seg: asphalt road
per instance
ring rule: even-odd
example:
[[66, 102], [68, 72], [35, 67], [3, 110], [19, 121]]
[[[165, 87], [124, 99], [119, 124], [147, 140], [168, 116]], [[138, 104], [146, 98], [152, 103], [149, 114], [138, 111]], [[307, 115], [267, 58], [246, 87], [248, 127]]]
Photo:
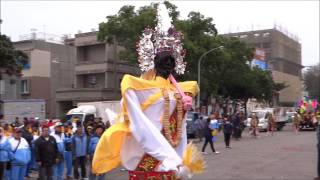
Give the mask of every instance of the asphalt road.
[[[215, 144], [215, 149], [221, 153], [219, 154], [212, 154], [209, 145], [207, 147], [205, 151], [211, 153], [205, 156], [207, 167], [206, 171], [202, 174], [193, 176], [193, 179], [212, 180], [285, 180], [312, 180], [316, 175], [317, 152], [316, 145], [316, 135], [315, 131], [303, 131], [296, 135], [293, 132], [290, 125], [287, 125], [284, 130], [275, 132], [274, 136], [267, 136], [267, 133], [260, 133], [260, 138], [252, 138], [246, 129], [243, 133], [243, 137], [240, 141], [231, 140], [231, 149], [226, 149], [223, 140], [223, 135], [220, 131], [218, 135], [218, 140]], [[106, 177], [107, 180], [128, 180], [128, 173], [119, 168], [108, 173]], [[194, 141], [201, 150], [202, 142], [196, 142], [198, 139], [192, 140]], [[35, 179], [36, 174], [32, 174], [34, 177], [29, 179]]]
[[[247, 130], [243, 133], [243, 138], [239, 141], [231, 140], [231, 149], [226, 149], [223, 140], [223, 134], [220, 132], [218, 136], [218, 140], [215, 144], [216, 151], [220, 151], [220, 154], [212, 154], [204, 155], [207, 163], [207, 169], [203, 174], [194, 176], [193, 179], [214, 180], [232, 180], [234, 179], [245, 180], [312, 180], [316, 175], [317, 152], [316, 145], [316, 135], [315, 131], [303, 131], [296, 135], [291, 130], [291, 126], [287, 125], [282, 131], [275, 132], [274, 136], [267, 136], [267, 133], [260, 133], [260, 138], [251, 138]], [[123, 171], [119, 168], [107, 174], [107, 179], [113, 180], [118, 179], [127, 179], [127, 172]], [[206, 151], [211, 152], [210, 146], [207, 146]], [[203, 142], [197, 144], [200, 150]]]

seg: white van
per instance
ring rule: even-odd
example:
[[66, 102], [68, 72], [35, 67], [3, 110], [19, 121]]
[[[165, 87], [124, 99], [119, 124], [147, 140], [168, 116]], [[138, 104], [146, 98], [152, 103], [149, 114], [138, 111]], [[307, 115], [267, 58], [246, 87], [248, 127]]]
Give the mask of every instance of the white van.
[[[92, 121], [97, 117], [101, 117], [104, 124], [105, 123], [106, 124], [108, 120], [112, 125], [115, 118], [120, 112], [120, 101], [98, 101], [96, 102], [86, 102], [78, 103], [78, 107], [70, 110], [69, 111], [66, 115], [67, 122], [68, 121], [72, 121], [73, 119], [77, 119], [81, 121], [82, 122], [84, 126], [88, 123], [86, 122]], [[73, 124], [74, 128], [74, 131], [76, 128], [76, 124]]]
[[273, 110], [275, 109], [272, 108], [267, 108], [263, 109], [256, 109], [252, 111], [251, 112], [251, 113], [246, 122], [246, 126], [249, 127], [250, 127], [251, 118], [254, 113], [258, 118], [259, 122], [258, 126], [260, 131], [267, 131], [268, 126], [268, 122], [267, 115], [268, 112], [273, 114]]
[[275, 119], [276, 127], [278, 131], [282, 130], [282, 129], [288, 121], [287, 120], [283, 114], [283, 108], [265, 108], [261, 109], [256, 109], [252, 111], [250, 115], [245, 124], [248, 126], [246, 127], [250, 127], [251, 117], [254, 112], [257, 116], [259, 120], [259, 124], [258, 124], [260, 132], [261, 131], [267, 131], [268, 125], [267, 112], [272, 113], [272, 114]]

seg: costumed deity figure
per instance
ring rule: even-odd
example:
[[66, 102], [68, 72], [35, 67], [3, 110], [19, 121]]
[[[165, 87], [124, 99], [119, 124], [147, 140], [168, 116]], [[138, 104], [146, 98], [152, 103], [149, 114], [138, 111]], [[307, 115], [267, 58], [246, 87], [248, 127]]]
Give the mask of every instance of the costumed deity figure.
[[198, 86], [196, 82], [192, 81], [177, 83], [171, 73], [183, 74], [185, 69], [186, 64], [182, 61], [186, 53], [181, 44], [182, 33], [176, 32], [172, 24], [166, 8], [163, 3], [159, 5], [157, 18], [158, 22], [155, 30], [147, 28], [144, 30], [137, 47], [139, 64], [142, 71], [144, 72], [140, 78], [129, 75], [125, 75], [121, 83], [121, 91], [122, 95], [121, 106], [121, 112], [115, 122], [109, 129], [104, 132], [98, 143], [93, 157], [92, 170], [93, 174], [104, 174], [122, 164], [129, 171], [129, 179], [133, 180], [148, 179], [181, 179], [189, 177], [193, 174], [200, 173], [204, 170], [205, 166], [203, 158], [201, 154], [192, 143], [187, 145], [186, 126], [184, 118], [186, 111], [190, 109], [192, 104], [192, 97], [196, 95], [198, 91]]

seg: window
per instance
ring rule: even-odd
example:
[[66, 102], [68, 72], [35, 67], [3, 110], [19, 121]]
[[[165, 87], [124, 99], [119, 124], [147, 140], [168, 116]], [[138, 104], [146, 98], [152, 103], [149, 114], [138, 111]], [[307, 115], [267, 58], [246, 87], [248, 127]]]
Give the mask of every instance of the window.
[[254, 36], [255, 37], [259, 37], [261, 35], [259, 33], [255, 33]]
[[31, 65], [30, 67], [30, 61], [27, 62], [27, 63], [23, 65], [23, 70], [25, 70], [30, 69]]
[[23, 70], [30, 69], [31, 65], [31, 58], [30, 60], [31, 55], [31, 51], [26, 51], [25, 53], [27, 56], [27, 61], [23, 66]]
[[89, 75], [88, 78], [88, 83], [92, 86], [94, 87], [97, 83], [97, 77], [94, 75]]
[[0, 94], [5, 94], [5, 80], [0, 80]]
[[87, 74], [79, 76], [77, 81], [79, 82], [77, 86], [79, 87], [86, 88], [105, 88], [105, 74], [103, 73], [96, 73], [94, 74]]
[[27, 80], [21, 80], [21, 93], [24, 94], [28, 94], [29, 92], [29, 81]]
[[94, 74], [90, 74], [88, 75], [84, 75], [83, 78], [83, 84], [84, 82], [83, 87], [86, 88], [95, 88], [97, 84], [97, 78]]
[[264, 37], [269, 37], [270, 33], [269, 32], [263, 33], [262, 37], [263, 36]]
[[247, 35], [241, 35], [238, 37], [243, 38], [247, 38], [249, 36]]
[[78, 50], [78, 57], [79, 61], [83, 62], [84, 61], [102, 62], [105, 61], [106, 52], [105, 45], [103, 44], [97, 44], [95, 45], [90, 45], [86, 46], [78, 47], [77, 52]]

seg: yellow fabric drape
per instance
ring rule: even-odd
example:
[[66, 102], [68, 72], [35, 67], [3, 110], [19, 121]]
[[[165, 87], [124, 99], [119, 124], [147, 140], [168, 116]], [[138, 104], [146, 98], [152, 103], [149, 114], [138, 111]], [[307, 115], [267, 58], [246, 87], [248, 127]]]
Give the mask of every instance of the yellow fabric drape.
[[161, 91], [159, 92], [154, 94], [149, 97], [148, 98], [148, 99], [141, 104], [141, 108], [143, 111], [147, 109], [149, 106], [153, 104], [157, 101], [162, 97], [162, 93]]
[[129, 127], [127, 123], [117, 123], [109, 128], [108, 130], [104, 132], [100, 139], [98, 143], [94, 154], [92, 168], [92, 172], [95, 174], [101, 174], [109, 171], [115, 168], [121, 164], [120, 155], [121, 148], [125, 137], [130, 133]]

